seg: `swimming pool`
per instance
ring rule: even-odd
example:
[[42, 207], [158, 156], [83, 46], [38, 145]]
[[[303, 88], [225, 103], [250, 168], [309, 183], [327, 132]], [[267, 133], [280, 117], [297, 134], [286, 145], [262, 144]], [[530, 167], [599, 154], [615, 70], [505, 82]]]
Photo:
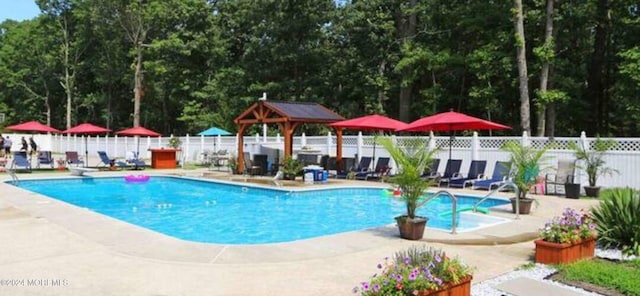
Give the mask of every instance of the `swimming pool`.
[[[154, 176], [146, 183], [126, 183], [122, 177], [34, 180], [20, 181], [19, 187], [174, 237], [190, 241], [227, 244], [256, 244], [285, 242], [351, 231], [368, 229], [394, 223], [394, 217], [405, 212], [404, 204], [383, 194], [381, 188], [341, 188], [301, 191], [289, 191], [228, 184], [165, 176]], [[451, 226], [451, 216], [440, 216], [441, 212], [451, 210], [451, 200], [446, 197], [441, 197], [418, 210], [418, 214], [429, 217], [428, 227], [449, 230]], [[479, 227], [477, 219], [465, 219], [464, 213], [458, 223], [458, 231]], [[475, 204], [477, 198], [458, 195], [458, 207]], [[487, 208], [509, 202], [497, 199], [488, 199], [481, 205]]]

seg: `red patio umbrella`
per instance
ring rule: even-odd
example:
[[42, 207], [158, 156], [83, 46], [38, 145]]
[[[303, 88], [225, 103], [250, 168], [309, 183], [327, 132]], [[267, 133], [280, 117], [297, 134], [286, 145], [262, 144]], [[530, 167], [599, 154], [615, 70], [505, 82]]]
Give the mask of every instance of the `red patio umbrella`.
[[[474, 117], [461, 113], [451, 111], [440, 113], [419, 119], [410, 123], [407, 127], [396, 130], [399, 131], [449, 131], [472, 130], [496, 130], [511, 129], [511, 127], [486, 120]], [[451, 157], [451, 147], [453, 136], [451, 133], [449, 144], [449, 160]]]
[[[393, 131], [405, 128], [409, 125], [407, 123], [400, 121], [385, 116], [374, 114], [345, 120], [329, 124], [329, 126], [348, 129], [362, 130], [387, 131]], [[373, 159], [372, 166], [375, 161], [375, 150], [376, 152], [375, 134], [374, 136]]]
[[[161, 134], [143, 127], [138, 126], [140, 127], [135, 127], [122, 130], [115, 133], [116, 135], [129, 136], [140, 136], [157, 137], [161, 136]], [[137, 138], [137, 153], [139, 156], [139, 146], [140, 142], [139, 138]]]
[[15, 131], [19, 131], [40, 132], [45, 133], [49, 132], [54, 133], [61, 133], [61, 131], [52, 127], [49, 126], [41, 123], [37, 121], [30, 121], [6, 127], [5, 128], [5, 129]]
[[[67, 134], [73, 134], [92, 135], [106, 133], [112, 131], [106, 128], [94, 125], [90, 123], [83, 123], [66, 130], [62, 131], [62, 133]], [[85, 163], [88, 167], [88, 147], [87, 140], [85, 137], [85, 157], [86, 161]]]

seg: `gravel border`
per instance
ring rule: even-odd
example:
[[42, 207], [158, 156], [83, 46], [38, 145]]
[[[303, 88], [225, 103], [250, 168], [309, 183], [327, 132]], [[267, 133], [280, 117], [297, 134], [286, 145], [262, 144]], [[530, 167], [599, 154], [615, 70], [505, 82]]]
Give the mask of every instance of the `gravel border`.
[[[524, 277], [545, 282], [557, 286], [569, 289], [582, 295], [596, 296], [601, 294], [591, 292], [575, 287], [567, 285], [554, 281], [544, 279], [548, 276], [557, 271], [552, 266], [536, 263], [534, 267], [525, 269], [521, 269], [510, 272], [491, 279], [480, 282], [472, 285], [471, 291], [471, 295], [478, 296], [496, 296], [511, 295], [494, 288], [495, 286], [510, 280], [520, 277]], [[612, 250], [596, 249], [595, 253], [596, 257], [615, 260], [631, 260], [637, 257], [633, 256], [623, 258], [622, 253], [618, 250]]]

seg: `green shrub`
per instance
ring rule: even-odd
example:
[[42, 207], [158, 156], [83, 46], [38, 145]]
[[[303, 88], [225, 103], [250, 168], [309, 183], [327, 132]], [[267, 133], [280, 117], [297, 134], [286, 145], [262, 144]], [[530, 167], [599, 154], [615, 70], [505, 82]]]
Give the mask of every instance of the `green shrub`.
[[640, 272], [639, 260], [627, 262], [612, 262], [604, 260], [582, 260], [571, 264], [563, 265], [558, 266], [560, 273], [561, 280], [585, 282], [615, 290], [625, 295], [640, 295], [640, 281], [637, 280], [637, 277]]
[[592, 209], [593, 218], [597, 225], [598, 236], [598, 241], [608, 248], [620, 248], [625, 255], [640, 255], [640, 191], [627, 188], [616, 188], [603, 191], [601, 195], [602, 200], [599, 205]]

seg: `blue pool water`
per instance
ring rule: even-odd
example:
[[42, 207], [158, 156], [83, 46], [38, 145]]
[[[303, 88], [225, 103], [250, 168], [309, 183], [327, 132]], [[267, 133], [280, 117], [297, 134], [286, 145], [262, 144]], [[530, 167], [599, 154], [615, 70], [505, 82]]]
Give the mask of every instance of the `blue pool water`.
[[[153, 176], [147, 183], [127, 183], [121, 178], [91, 178], [21, 181], [19, 187], [168, 235], [185, 240], [226, 244], [257, 244], [283, 242], [372, 228], [394, 223], [394, 217], [405, 212], [404, 203], [385, 196], [380, 188], [353, 188], [331, 189], [295, 192], [240, 186], [172, 177]], [[441, 197], [418, 210], [418, 214], [429, 217], [428, 227], [450, 230], [451, 226], [451, 216], [442, 217], [437, 214], [451, 209], [451, 200], [446, 197]], [[472, 197], [458, 196], [458, 207], [472, 205], [479, 199]], [[477, 221], [462, 219], [458, 224], [458, 229], [477, 227]], [[488, 198], [481, 206], [488, 207], [505, 204], [509, 201]]]

